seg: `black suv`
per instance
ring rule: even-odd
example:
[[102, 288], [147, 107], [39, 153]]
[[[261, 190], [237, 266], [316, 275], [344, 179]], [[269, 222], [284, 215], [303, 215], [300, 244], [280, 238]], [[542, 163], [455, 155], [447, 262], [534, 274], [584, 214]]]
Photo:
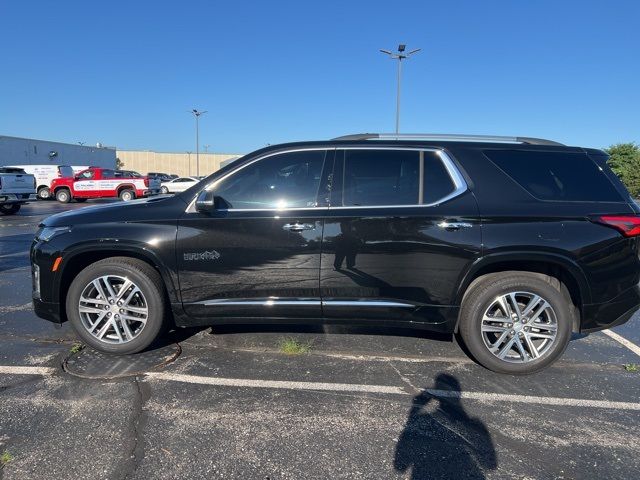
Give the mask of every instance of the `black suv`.
[[70, 320], [81, 339], [94, 348], [119, 355], [143, 350], [168, 326], [271, 322], [305, 324], [316, 322], [421, 328], [460, 336], [472, 357], [491, 370], [508, 373], [531, 373], [551, 364], [564, 352], [572, 332], [590, 332], [623, 323], [638, 309], [640, 210], [616, 176], [608, 169], [606, 154], [599, 150], [565, 146], [548, 140], [502, 137], [362, 134], [327, 141], [292, 143], [267, 147], [234, 161], [183, 193], [122, 204], [98, 206], [52, 216], [43, 222], [31, 249], [36, 314], [55, 323]]

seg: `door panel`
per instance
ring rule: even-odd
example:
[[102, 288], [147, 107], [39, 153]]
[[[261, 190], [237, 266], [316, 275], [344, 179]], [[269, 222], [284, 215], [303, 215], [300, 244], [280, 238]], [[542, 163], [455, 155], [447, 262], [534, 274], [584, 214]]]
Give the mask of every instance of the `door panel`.
[[201, 317], [321, 317], [321, 306], [319, 290], [319, 271], [323, 224], [328, 202], [328, 179], [333, 167], [333, 152], [322, 149], [284, 152], [243, 164], [233, 173], [209, 187], [215, 193], [217, 209], [207, 213], [189, 212], [179, 221], [177, 244], [180, 281], [185, 311], [191, 315]]
[[[177, 240], [180, 283], [185, 310], [189, 314], [196, 316], [250, 316], [270, 315], [275, 316], [292, 315], [316, 317], [321, 316], [318, 277], [323, 218], [321, 212], [314, 210], [296, 211], [294, 216], [290, 214], [275, 215], [271, 212], [228, 212], [210, 216], [191, 213], [180, 221]], [[286, 230], [285, 225], [301, 224], [310, 229], [298, 231]]]
[[[355, 172], [350, 179], [344, 174], [344, 187], [340, 183], [340, 172], [345, 172], [344, 158], [338, 151], [332, 202], [325, 222], [322, 251], [320, 282], [324, 316], [331, 318], [395, 320], [416, 322], [445, 323], [457, 309], [453, 305], [457, 286], [463, 273], [481, 254], [481, 228], [477, 205], [471, 192], [465, 191], [439, 204], [432, 201], [431, 192], [424, 191], [425, 187], [434, 189], [432, 181], [425, 181], [414, 187], [404, 175], [413, 175], [415, 170], [405, 155], [396, 159], [404, 173], [397, 175], [394, 182], [387, 185], [373, 173], [366, 173], [370, 180]], [[410, 202], [414, 197], [414, 188], [420, 193], [415, 202], [423, 205], [395, 206], [391, 205], [363, 206], [368, 202], [381, 202], [385, 195], [389, 202]], [[437, 177], [432, 162], [420, 156], [419, 175]], [[442, 183], [449, 181], [447, 177], [438, 182], [440, 196], [458, 188], [453, 183], [446, 189], [441, 188]], [[378, 186], [375, 195], [367, 195], [369, 181]], [[348, 189], [350, 185], [357, 185], [343, 200], [338, 192]], [[381, 172], [372, 156], [371, 171]], [[349, 200], [360, 205], [343, 205]]]

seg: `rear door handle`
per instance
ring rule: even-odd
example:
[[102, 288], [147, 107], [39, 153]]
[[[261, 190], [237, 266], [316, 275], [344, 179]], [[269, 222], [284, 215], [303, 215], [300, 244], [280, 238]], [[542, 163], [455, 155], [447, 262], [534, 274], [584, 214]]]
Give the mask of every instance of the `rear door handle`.
[[453, 222], [443, 221], [439, 223], [438, 222], [437, 226], [446, 230], [459, 230], [463, 228], [472, 228], [472, 224], [467, 222]]
[[285, 224], [283, 227], [284, 230], [286, 230], [294, 232], [298, 232], [306, 230], [311, 230], [315, 228], [315, 226], [311, 224], [301, 223], [295, 223], [293, 224]]

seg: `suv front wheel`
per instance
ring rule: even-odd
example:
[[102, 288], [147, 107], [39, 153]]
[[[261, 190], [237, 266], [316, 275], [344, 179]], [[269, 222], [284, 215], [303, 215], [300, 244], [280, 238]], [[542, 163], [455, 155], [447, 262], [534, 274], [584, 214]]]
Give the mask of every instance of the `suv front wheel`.
[[551, 277], [529, 272], [501, 272], [484, 276], [472, 285], [464, 298], [460, 316], [459, 332], [470, 353], [481, 364], [494, 372], [514, 374], [528, 374], [536, 372], [548, 366], [561, 356], [568, 344], [572, 329], [574, 308], [568, 293], [561, 291], [559, 282]]
[[150, 345], [160, 334], [165, 323], [165, 305], [162, 281], [157, 271], [143, 261], [126, 257], [113, 257], [96, 262], [82, 270], [73, 281], [69, 288], [66, 300], [66, 311], [74, 329], [83, 342], [98, 350], [114, 354], [129, 354], [141, 351]]

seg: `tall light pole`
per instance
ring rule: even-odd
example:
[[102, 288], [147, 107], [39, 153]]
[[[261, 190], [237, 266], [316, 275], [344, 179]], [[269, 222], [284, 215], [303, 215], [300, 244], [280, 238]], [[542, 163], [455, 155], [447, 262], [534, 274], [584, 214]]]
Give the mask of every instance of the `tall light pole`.
[[204, 114], [208, 112], [206, 111], [198, 111], [198, 110], [194, 108], [191, 112], [194, 116], [196, 121], [196, 166], [197, 172], [196, 176], [199, 176], [199, 117]]
[[396, 134], [400, 133], [399, 132], [400, 107], [401, 87], [401, 83], [402, 61], [412, 55], [420, 51], [420, 48], [405, 53], [406, 48], [406, 44], [399, 44], [397, 52], [392, 52], [388, 50], [380, 49], [380, 53], [381, 52], [388, 55], [393, 59], [398, 59], [397, 76], [397, 91], [396, 114]]

